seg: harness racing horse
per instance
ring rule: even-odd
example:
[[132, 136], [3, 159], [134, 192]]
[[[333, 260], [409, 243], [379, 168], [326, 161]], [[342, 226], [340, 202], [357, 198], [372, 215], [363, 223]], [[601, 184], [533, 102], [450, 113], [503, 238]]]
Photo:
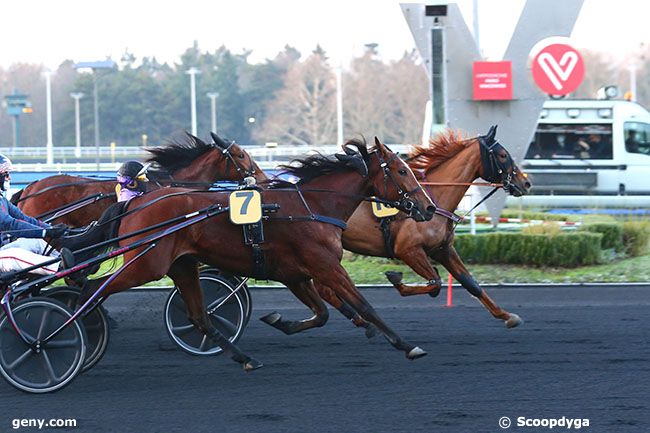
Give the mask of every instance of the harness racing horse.
[[[420, 286], [407, 286], [401, 283], [401, 275], [388, 274], [390, 280], [403, 296], [428, 293], [436, 297], [441, 287], [436, 281], [438, 274], [429, 259], [436, 261], [446, 268], [461, 285], [481, 302], [494, 317], [503, 320], [509, 329], [523, 323], [520, 317], [497, 306], [471, 275], [453, 245], [455, 222], [439, 210], [455, 210], [472, 182], [479, 177], [493, 183], [500, 183], [506, 191], [515, 196], [525, 195], [531, 186], [527, 176], [520, 170], [504, 147], [495, 140], [496, 126], [492, 126], [487, 135], [464, 140], [457, 134], [450, 131], [431, 140], [428, 147], [416, 147], [407, 161], [412, 170], [423, 170], [425, 188], [438, 207], [436, 214], [430, 221], [417, 224], [402, 213], [396, 215], [389, 225], [390, 243], [385, 241], [380, 222], [373, 214], [370, 203], [362, 203], [348, 221], [348, 229], [344, 232], [342, 240], [344, 249], [357, 253], [374, 256], [398, 258], [431, 283]], [[316, 283], [316, 287], [323, 298], [356, 324], [368, 328], [368, 324], [357, 316], [328, 289]], [[371, 329], [366, 335], [374, 335]]]
[[[424, 350], [403, 340], [385, 324], [356, 288], [340, 262], [342, 255], [341, 237], [345, 223], [366, 195], [377, 195], [421, 222], [433, 217], [433, 204], [416, 179], [409, 167], [396, 155], [375, 138], [376, 148], [369, 152], [364, 143], [354, 140], [347, 143], [346, 153], [328, 157], [317, 154], [298, 161], [298, 165], [287, 168], [289, 173], [301, 179], [296, 185], [276, 180], [261, 192], [262, 202], [275, 208], [276, 212], [264, 217], [265, 241], [260, 245], [264, 260], [265, 278], [283, 283], [314, 313], [313, 317], [300, 321], [284, 321], [277, 312], [262, 319], [289, 334], [324, 325], [328, 319], [327, 308], [314, 288], [312, 280], [330, 288], [337, 296], [384, 333], [392, 345], [412, 360], [427, 354]], [[144, 254], [109, 283], [100, 295], [104, 297], [169, 275], [180, 290], [191, 323], [247, 370], [258, 368], [262, 364], [242, 352], [225, 338], [208, 320], [199, 283], [197, 265], [199, 261], [236, 275], [259, 277], [253, 248], [243, 242], [241, 228], [231, 223], [226, 215], [215, 211], [215, 216], [158, 240], [155, 254], [145, 254], [141, 248], [124, 254], [124, 263], [130, 263], [140, 252]], [[148, 205], [122, 219], [116, 232], [107, 225], [98, 224], [83, 235], [63, 240], [65, 246], [73, 249], [94, 244], [117, 235], [132, 233], [176, 217], [181, 213], [194, 214], [197, 210], [207, 208], [226, 209], [228, 194], [170, 188], [154, 191], [109, 209], [102, 219], [117, 213], [124, 207]], [[89, 281], [84, 290], [81, 302], [87, 301], [107, 278]], [[122, 240], [118, 243], [123, 247], [126, 243]], [[144, 233], [132, 239], [141, 239]]]
[[[183, 139], [170, 142], [167, 146], [145, 149], [150, 155], [145, 161], [155, 165], [149, 172], [148, 190], [175, 183], [188, 182], [187, 186], [207, 189], [211, 183], [221, 180], [241, 181], [246, 177], [255, 177], [257, 181], [266, 180], [266, 175], [242, 148], [233, 142], [227, 143], [215, 134], [211, 133], [214, 143], [206, 143], [187, 132]], [[72, 227], [81, 227], [97, 220], [113, 202], [116, 181], [112, 179], [96, 179], [73, 176], [63, 174], [52, 176], [33, 182], [12, 197], [12, 201], [25, 213], [32, 216], [53, 215], [59, 208], [63, 214], [66, 208], [74, 203], [79, 203], [81, 207], [54, 220]]]

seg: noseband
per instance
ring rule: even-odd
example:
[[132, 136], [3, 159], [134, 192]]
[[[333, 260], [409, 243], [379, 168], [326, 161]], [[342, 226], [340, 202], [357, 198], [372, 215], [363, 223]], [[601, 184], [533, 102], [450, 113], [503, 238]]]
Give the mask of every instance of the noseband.
[[251, 161], [251, 168], [247, 169], [238, 164], [236, 160], [233, 156], [230, 151], [231, 147], [236, 143], [232, 140], [231, 144], [221, 150], [222, 154], [232, 163], [236, 170], [243, 179], [247, 177], [254, 177], [256, 172], [253, 166]]

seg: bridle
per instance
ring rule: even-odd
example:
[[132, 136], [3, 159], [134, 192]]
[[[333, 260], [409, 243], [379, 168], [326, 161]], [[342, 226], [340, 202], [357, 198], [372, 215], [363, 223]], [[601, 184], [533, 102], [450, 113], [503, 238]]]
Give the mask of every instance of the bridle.
[[497, 156], [497, 152], [501, 150], [505, 150], [501, 144], [496, 140], [492, 139], [492, 143], [488, 144], [484, 136], [479, 136], [478, 139], [480, 147], [483, 170], [483, 178], [489, 182], [496, 184], [501, 184], [502, 188], [510, 193], [514, 190], [519, 190], [518, 186], [512, 182], [513, 178], [517, 173], [518, 168], [510, 154], [506, 150], [506, 162], [500, 162]]
[[242, 180], [248, 177], [254, 177], [256, 173], [254, 166], [251, 159], [251, 165], [249, 169], [245, 168], [237, 162], [235, 158], [232, 154], [230, 150], [232, 146], [236, 144], [233, 140], [227, 147], [221, 148], [221, 152], [228, 160], [228, 161], [232, 163], [235, 169], [238, 173], [241, 176]]
[[392, 174], [389, 168], [389, 165], [394, 159], [399, 157], [399, 153], [393, 153], [388, 161], [384, 161], [381, 152], [376, 151], [379, 160], [380, 166], [383, 172], [384, 193], [384, 197], [388, 195], [388, 181], [390, 180], [397, 191], [400, 198], [394, 202], [378, 199], [376, 201], [388, 204], [406, 212], [411, 216], [420, 211], [415, 202], [411, 198], [412, 195], [419, 191], [423, 190], [422, 186], [418, 183], [417, 187], [412, 190], [408, 191], [403, 190]]

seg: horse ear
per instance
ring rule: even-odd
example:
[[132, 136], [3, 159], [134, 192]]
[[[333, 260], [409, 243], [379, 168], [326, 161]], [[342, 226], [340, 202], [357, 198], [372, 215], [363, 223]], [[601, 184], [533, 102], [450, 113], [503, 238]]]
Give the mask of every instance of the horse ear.
[[379, 140], [377, 136], [375, 136], [374, 139], [376, 149], [380, 151], [382, 154], [386, 154], [387, 153], [387, 149], [385, 145]]
[[364, 160], [359, 153], [354, 154], [356, 155], [349, 155], [335, 154], [335, 156], [339, 161], [344, 162], [346, 166], [351, 168], [355, 170], [365, 178], [368, 174], [368, 168]]
[[486, 136], [486, 139], [489, 141], [493, 141], [495, 138], [498, 125], [495, 125], [491, 126]]
[[215, 144], [219, 147], [224, 149], [228, 147], [228, 143], [220, 137], [215, 133], [214, 132], [210, 132], [210, 134]]

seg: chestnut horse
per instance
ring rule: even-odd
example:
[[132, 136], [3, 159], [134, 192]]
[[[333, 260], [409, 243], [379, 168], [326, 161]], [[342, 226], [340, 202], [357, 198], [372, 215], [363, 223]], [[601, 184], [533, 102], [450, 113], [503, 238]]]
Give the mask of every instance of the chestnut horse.
[[[430, 283], [422, 286], [407, 286], [401, 283], [401, 275], [389, 274], [389, 278], [403, 296], [426, 293], [437, 295], [440, 289], [438, 273], [432, 265], [430, 259], [443, 265], [465, 289], [480, 301], [494, 317], [503, 320], [509, 329], [523, 323], [520, 317], [497, 306], [471, 275], [453, 245], [455, 223], [447, 217], [437, 214], [429, 222], [417, 224], [402, 213], [395, 216], [389, 227], [391, 251], [387, 251], [387, 246], [379, 221], [373, 214], [371, 204], [363, 202], [348, 221], [348, 229], [344, 232], [342, 240], [344, 249], [361, 254], [382, 257], [393, 257], [399, 259]], [[489, 182], [502, 184], [504, 190], [515, 196], [526, 194], [531, 186], [526, 176], [516, 165], [508, 152], [495, 138], [496, 126], [492, 126], [487, 135], [463, 140], [460, 135], [450, 131], [430, 140], [429, 147], [416, 147], [407, 161], [412, 170], [424, 171], [423, 183], [437, 184], [424, 187], [440, 209], [455, 210], [472, 182], [479, 177]], [[317, 288], [322, 297], [356, 324], [367, 328], [368, 324], [358, 317], [327, 288], [317, 284]]]
[[[244, 177], [251, 176], [260, 181], [266, 179], [266, 175], [240, 146], [234, 143], [227, 143], [215, 134], [211, 134], [215, 143], [208, 144], [187, 132], [182, 140], [172, 141], [165, 146], [145, 150], [151, 154], [146, 161], [155, 165], [149, 172], [150, 181], [148, 185], [149, 190], [175, 182], [195, 182], [197, 188], [205, 188], [210, 184], [219, 180], [241, 181]], [[12, 202], [28, 215], [37, 217], [98, 194], [103, 194], [100, 199], [55, 219], [55, 222], [62, 223], [72, 227], [82, 227], [98, 219], [107, 208], [114, 203], [115, 180], [93, 179], [62, 174], [48, 177], [32, 183], [12, 197]]]
[[[262, 319], [289, 334], [324, 325], [328, 319], [327, 308], [314, 288], [312, 280], [330, 288], [334, 293], [382, 331], [394, 347], [405, 352], [410, 360], [426, 355], [422, 349], [403, 340], [385, 324], [356, 288], [340, 262], [342, 255], [341, 237], [345, 223], [366, 195], [374, 195], [387, 200], [420, 222], [433, 217], [433, 204], [405, 162], [376, 139], [374, 151], [368, 151], [364, 143], [354, 140], [347, 143], [346, 154], [336, 155], [336, 159], [317, 154], [298, 161], [298, 165], [286, 169], [301, 180], [295, 185], [277, 181], [260, 191], [263, 203], [280, 205], [277, 212], [264, 218], [266, 241], [261, 243], [267, 278], [285, 284], [315, 315], [303, 321], [285, 321], [276, 312]], [[247, 370], [258, 368], [261, 364], [242, 352], [219, 333], [208, 320], [198, 279], [198, 261], [236, 275], [252, 276], [257, 274], [253, 249], [243, 243], [242, 228], [230, 223], [226, 214], [222, 213], [158, 240], [155, 254], [144, 254], [110, 282], [100, 296], [107, 296], [169, 275], [179, 289], [191, 322]], [[150, 192], [127, 203], [126, 207], [150, 204], [122, 218], [117, 234], [122, 235], [146, 228], [186, 213], [216, 205], [227, 206], [228, 195], [220, 192], [202, 192], [176, 188], [169, 188]], [[85, 234], [63, 240], [65, 246], [75, 249], [109, 238], [116, 233], [106, 225], [96, 225]], [[107, 278], [89, 281], [81, 297], [88, 299]], [[128, 262], [144, 249], [124, 253], [124, 263]], [[114, 214], [120, 203], [106, 213]]]

